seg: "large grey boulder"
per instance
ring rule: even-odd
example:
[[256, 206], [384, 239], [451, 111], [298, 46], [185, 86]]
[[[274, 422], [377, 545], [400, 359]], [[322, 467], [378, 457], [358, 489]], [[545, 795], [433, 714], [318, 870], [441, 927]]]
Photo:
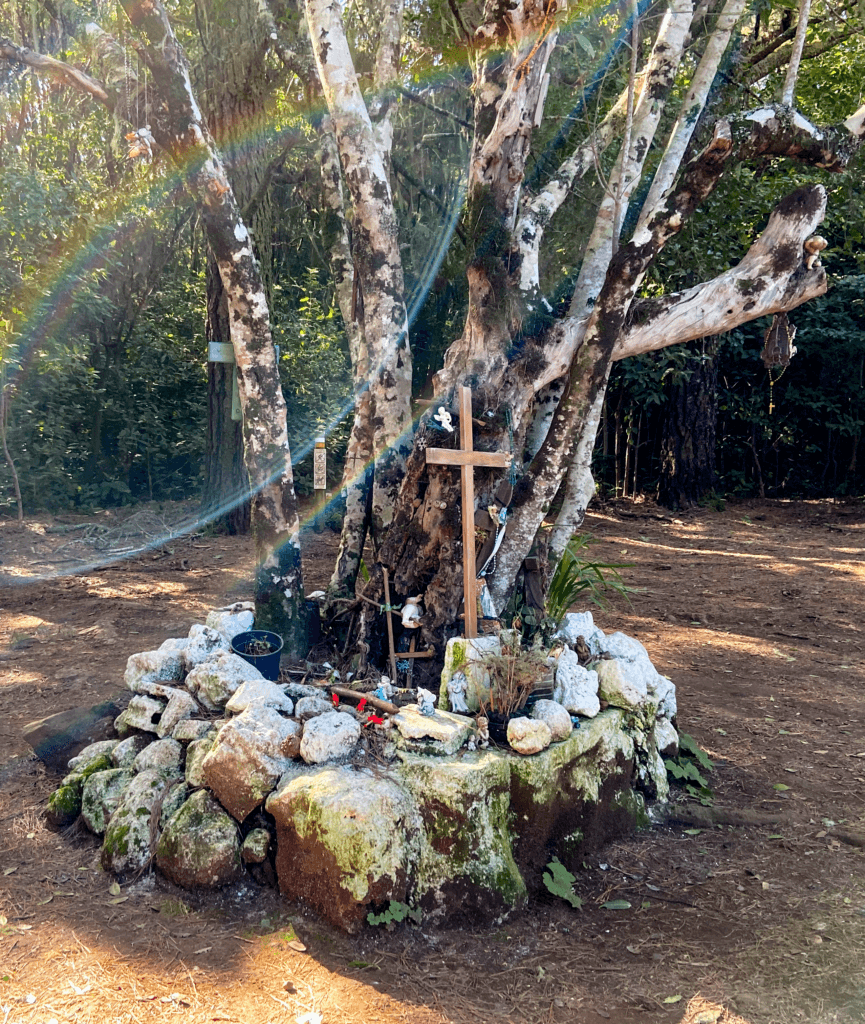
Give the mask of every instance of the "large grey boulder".
[[303, 728], [303, 734], [300, 745], [300, 755], [306, 763], [319, 764], [347, 756], [352, 752], [361, 735], [361, 726], [355, 718], [348, 714], [336, 711], [332, 711], [307, 720]]
[[182, 720], [190, 718], [201, 710], [199, 706], [186, 690], [177, 688], [166, 694], [168, 701], [157, 726], [156, 733], [161, 739], [172, 735], [176, 727]]
[[571, 721], [570, 714], [563, 704], [553, 700], [539, 699], [531, 710], [531, 718], [545, 722], [550, 730], [552, 742], [558, 742], [566, 739], [570, 736], [573, 726]]
[[[648, 675], [644, 661], [627, 662], [614, 659], [598, 661], [596, 667], [598, 676], [600, 697], [611, 706], [626, 709], [634, 709], [644, 706], [648, 697]], [[649, 669], [654, 672], [650, 664]]]
[[93, 832], [99, 834], [104, 832], [110, 818], [116, 809], [125, 790], [132, 780], [133, 774], [129, 769], [115, 768], [95, 773], [84, 782], [82, 793], [81, 815], [88, 828]]
[[318, 692], [317, 693], [300, 697], [295, 704], [294, 713], [298, 720], [304, 723], [310, 719], [334, 710], [334, 705], [322, 693]]
[[237, 635], [252, 629], [254, 622], [254, 603], [250, 601], [244, 601], [211, 611], [206, 618], [206, 626], [214, 629], [221, 633], [229, 643]]
[[218, 733], [214, 728], [201, 738], [190, 742], [186, 750], [185, 778], [188, 785], [194, 789], [204, 787], [206, 783], [203, 768], [204, 760], [213, 747]]
[[148, 745], [137, 755], [132, 765], [132, 771], [137, 772], [149, 770], [154, 770], [173, 775], [180, 775], [183, 749], [179, 742], [171, 738], [163, 738]]
[[153, 851], [151, 844], [157, 830], [151, 826], [154, 809], [161, 801], [170, 784], [168, 777], [156, 770], [146, 770], [135, 776], [125, 791], [107, 826], [101, 854], [102, 865], [105, 870], [117, 873], [137, 872], [143, 870], [149, 862]]
[[98, 759], [106, 755], [110, 755], [120, 742], [117, 738], [93, 742], [68, 761], [68, 768], [70, 772], [83, 771]]
[[409, 705], [400, 709], [399, 713], [391, 717], [390, 721], [396, 730], [396, 744], [398, 748], [415, 753], [442, 756], [450, 756], [462, 747], [474, 731], [474, 722], [471, 718], [446, 711], [438, 710], [432, 715], [423, 715], [416, 705]]
[[200, 719], [185, 718], [176, 725], [171, 734], [172, 738], [181, 742], [189, 742], [203, 738], [214, 729], [214, 722]]
[[124, 682], [129, 689], [137, 693], [145, 692], [146, 685], [150, 683], [169, 683], [181, 680], [184, 668], [183, 653], [189, 642], [187, 638], [177, 639], [172, 638], [165, 641], [157, 650], [137, 653], [129, 657], [124, 675]]
[[203, 760], [202, 771], [205, 783], [234, 818], [242, 822], [269, 794], [298, 751], [301, 727], [297, 722], [283, 717], [271, 707], [255, 704], [220, 727], [212, 748]]
[[138, 754], [152, 741], [151, 736], [135, 734], [117, 743], [111, 754], [112, 762], [116, 768], [130, 768]]
[[185, 669], [189, 672], [197, 666], [222, 652], [230, 651], [230, 642], [217, 630], [205, 625], [195, 624], [190, 628], [188, 642], [183, 651], [183, 662]]
[[261, 673], [253, 666], [237, 655], [223, 650], [211, 659], [200, 664], [191, 671], [185, 681], [186, 686], [204, 707], [211, 711], [221, 711], [228, 701], [244, 682], [263, 680]]
[[240, 846], [236, 824], [211, 795], [202, 789], [188, 798], [168, 821], [156, 847], [156, 862], [158, 869], [176, 884], [188, 888], [215, 888], [234, 882], [241, 874]]
[[240, 714], [253, 703], [260, 704], [273, 708], [288, 716], [292, 715], [294, 708], [293, 702], [285, 693], [281, 686], [271, 681], [263, 678], [244, 682], [234, 693], [226, 704], [225, 710], [232, 714]]
[[564, 707], [568, 712], [590, 718], [594, 717], [600, 712], [599, 683], [597, 672], [580, 665], [578, 656], [568, 648], [564, 648], [557, 661], [553, 699]]

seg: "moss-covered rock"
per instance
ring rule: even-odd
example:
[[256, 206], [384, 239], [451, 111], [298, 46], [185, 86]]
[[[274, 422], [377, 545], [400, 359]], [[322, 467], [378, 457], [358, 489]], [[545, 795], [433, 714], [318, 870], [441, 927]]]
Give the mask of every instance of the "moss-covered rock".
[[103, 833], [111, 816], [117, 808], [123, 793], [133, 778], [133, 773], [130, 769], [114, 768], [93, 773], [83, 784], [81, 803], [81, 812], [84, 822], [91, 831], [98, 834]]
[[446, 711], [449, 707], [447, 684], [457, 671], [462, 671], [467, 678], [466, 703], [470, 711], [478, 711], [481, 701], [489, 697], [490, 680], [489, 671], [484, 662], [489, 656], [501, 654], [501, 642], [498, 636], [486, 636], [468, 640], [464, 638], [452, 638], [447, 642], [444, 665], [441, 676], [438, 704], [439, 708]]
[[46, 808], [46, 820], [49, 826], [55, 828], [63, 828], [73, 823], [81, 812], [83, 786], [87, 779], [97, 773], [112, 768], [110, 748], [76, 762], [80, 767], [63, 778], [59, 787], [49, 798]]
[[184, 801], [167, 823], [156, 848], [156, 865], [175, 884], [189, 888], [216, 888], [230, 883], [238, 878], [241, 872], [240, 846], [236, 824], [209, 793], [201, 789]]
[[241, 849], [241, 858], [245, 863], [254, 864], [261, 864], [267, 857], [271, 841], [270, 833], [266, 829], [258, 828], [249, 832], [243, 842]]
[[277, 827], [276, 869], [282, 894], [306, 902], [333, 923], [353, 933], [360, 927], [369, 909], [391, 900], [406, 902], [409, 872], [417, 857], [421, 822], [413, 801], [394, 779], [334, 765], [292, 777], [267, 799], [266, 810], [274, 816]]
[[101, 859], [104, 870], [120, 873], [140, 871], [147, 866], [151, 857], [156, 836], [158, 819], [154, 821], [154, 808], [158, 816], [162, 799], [170, 783], [164, 775], [151, 769], [139, 773], [129, 784], [107, 826], [103, 843]]

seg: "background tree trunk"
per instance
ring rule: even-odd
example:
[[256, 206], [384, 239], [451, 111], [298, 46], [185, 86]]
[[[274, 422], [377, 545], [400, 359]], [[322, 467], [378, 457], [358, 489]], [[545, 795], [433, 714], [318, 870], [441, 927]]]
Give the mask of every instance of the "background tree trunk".
[[715, 359], [719, 346], [719, 338], [705, 338], [688, 362], [667, 403], [662, 444], [662, 460], [658, 499], [662, 505], [675, 510], [698, 504], [715, 488], [717, 481], [715, 458], [715, 446], [717, 411], [717, 385], [718, 367]]

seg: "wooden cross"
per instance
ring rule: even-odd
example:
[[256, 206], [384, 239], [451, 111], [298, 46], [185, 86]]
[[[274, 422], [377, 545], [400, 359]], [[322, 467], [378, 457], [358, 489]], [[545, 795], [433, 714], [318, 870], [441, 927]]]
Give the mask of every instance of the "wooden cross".
[[465, 619], [465, 637], [469, 639], [477, 637], [477, 593], [476, 582], [473, 467], [502, 468], [511, 465], [512, 457], [511, 453], [483, 452], [473, 450], [471, 391], [470, 387], [462, 386], [460, 390], [459, 420], [461, 449], [427, 448], [426, 453], [427, 465], [461, 466], [464, 593]]

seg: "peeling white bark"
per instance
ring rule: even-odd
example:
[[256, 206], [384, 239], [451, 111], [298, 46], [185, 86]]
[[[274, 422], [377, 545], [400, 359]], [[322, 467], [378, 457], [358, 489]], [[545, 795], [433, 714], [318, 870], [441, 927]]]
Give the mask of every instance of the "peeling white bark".
[[795, 88], [805, 43], [811, 4], [811, 0], [800, 0], [797, 27], [792, 49], [783, 87], [781, 101], [785, 106], [792, 107], [794, 103]]

